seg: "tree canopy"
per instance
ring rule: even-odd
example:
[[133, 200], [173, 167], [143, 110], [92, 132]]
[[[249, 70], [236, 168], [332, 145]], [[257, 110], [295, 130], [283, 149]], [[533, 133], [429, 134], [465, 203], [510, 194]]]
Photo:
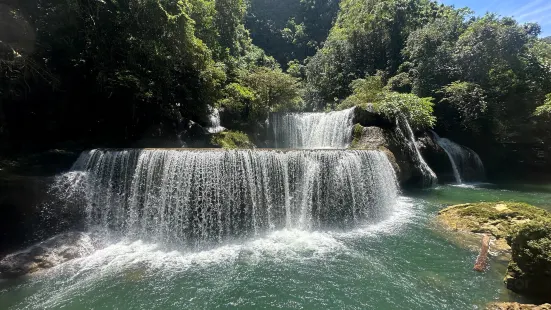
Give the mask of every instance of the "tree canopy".
[[[490, 14], [476, 18], [469, 9], [458, 9], [426, 0], [343, 0], [336, 21], [322, 49], [308, 60], [306, 68], [307, 83], [306, 87], [307, 105], [314, 110], [322, 110], [358, 100], [358, 83], [366, 76], [379, 75], [387, 89], [403, 93], [411, 93], [421, 98], [428, 97], [434, 98], [436, 116], [439, 121], [437, 126], [440, 131], [457, 133], [459, 138], [475, 134], [488, 141], [505, 142], [517, 142], [527, 136], [533, 136], [532, 131], [548, 131], [545, 110], [545, 98], [551, 91], [550, 45], [547, 39], [539, 39], [540, 27], [536, 24], [519, 24], [514, 19]], [[373, 99], [368, 95], [364, 101]]]
[[541, 30], [538, 24], [520, 24], [512, 18], [488, 14], [476, 17], [469, 9], [459, 9], [429, 0], [249, 0], [115, 0], [95, 1], [73, 0], [25, 0], [4, 2], [0, 7], [0, 24], [5, 31], [0, 31], [0, 139], [3, 145], [14, 149], [85, 141], [85, 145], [132, 145], [143, 140], [178, 140], [195, 126], [208, 126], [209, 115], [216, 108], [223, 112], [226, 127], [246, 133], [263, 131], [268, 113], [278, 111], [323, 111], [370, 104], [386, 115], [406, 114], [417, 129], [437, 126], [438, 131], [451, 133], [464, 141], [473, 135], [486, 142], [518, 142], [530, 136], [530, 141], [550, 141], [551, 45], [549, 38], [539, 38]]
[[175, 140], [193, 124], [207, 125], [209, 113], [226, 94], [224, 90], [231, 85], [242, 83], [242, 79], [262, 67], [267, 71], [280, 69], [274, 59], [266, 55], [263, 50], [253, 45], [244, 24], [246, 4], [243, 0], [170, 0], [42, 1], [27, 0], [1, 7], [2, 23], [11, 31], [1, 32], [1, 73], [0, 137], [14, 148], [40, 144], [49, 145], [61, 141], [79, 141], [88, 140], [103, 145], [129, 143], [142, 139], [158, 139]]
[[340, 0], [250, 0], [250, 6], [246, 20], [246, 25], [251, 31], [251, 36], [254, 43], [265, 50], [267, 54], [273, 56], [283, 67], [293, 60], [304, 61], [308, 56], [313, 56], [326, 39], [338, 11]]

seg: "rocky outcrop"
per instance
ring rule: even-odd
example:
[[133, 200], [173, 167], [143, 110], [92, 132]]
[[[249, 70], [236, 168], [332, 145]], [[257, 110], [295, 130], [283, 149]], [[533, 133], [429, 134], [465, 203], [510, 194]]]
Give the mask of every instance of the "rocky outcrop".
[[452, 206], [445, 209], [439, 212], [438, 219], [446, 226], [454, 230], [475, 233], [488, 233], [497, 238], [507, 238], [515, 228], [522, 224], [533, 222], [539, 222], [549, 218], [551, 220], [551, 214], [544, 210], [527, 204], [514, 202], [484, 202], [482, 203], [470, 203]]
[[390, 155], [389, 158], [392, 162], [399, 180], [402, 185], [419, 187], [423, 186], [423, 172], [415, 161], [414, 154], [412, 154], [411, 149], [404, 137], [396, 133], [395, 127], [388, 128], [384, 127], [372, 126], [365, 127], [357, 123], [354, 128], [354, 137], [350, 148], [359, 149], [376, 149], [384, 151]]
[[387, 129], [393, 128], [394, 124], [380, 114], [375, 112], [372, 105], [367, 105], [365, 108], [357, 107], [354, 110], [353, 124], [359, 124], [365, 127], [374, 126]]
[[38, 244], [31, 246], [25, 250], [8, 255], [0, 261], [0, 278], [11, 278], [29, 274], [56, 266], [70, 260], [91, 254], [95, 249], [93, 242], [89, 235], [81, 232], [68, 232], [56, 236]]
[[551, 216], [548, 216], [546, 220], [540, 221], [533, 220], [524, 224], [513, 227], [512, 232], [507, 238], [509, 244], [512, 248], [512, 259], [509, 265], [505, 281], [508, 289], [519, 293], [537, 298], [547, 302], [551, 302]]
[[530, 304], [508, 303], [492, 303], [487, 306], [486, 310], [551, 310], [551, 304], [536, 305]]
[[52, 150], [47, 152], [15, 156], [15, 155], [8, 160], [1, 160], [4, 164], [0, 164], [0, 256], [37, 240], [44, 240], [62, 232], [77, 229], [79, 216], [77, 208], [65, 208], [66, 202], [57, 198], [56, 193], [52, 192], [51, 187], [56, 175], [70, 169], [81, 152], [71, 152], [60, 150]]
[[533, 206], [521, 203], [511, 202], [501, 202], [497, 203], [477, 203], [457, 205], [445, 209], [438, 214], [438, 221], [451, 230], [471, 233], [490, 234], [495, 240], [492, 246], [492, 251], [510, 252], [510, 261], [505, 281], [507, 288], [518, 293], [540, 299], [547, 302], [551, 301], [551, 213]]
[[354, 128], [354, 138], [351, 147], [355, 149], [367, 149], [382, 150], [389, 155], [389, 158], [397, 174], [400, 183], [407, 183], [412, 177], [414, 168], [412, 164], [400, 149], [400, 147], [392, 131], [375, 126], [364, 127], [357, 123]]
[[242, 132], [238, 131], [224, 131], [219, 133], [214, 134], [211, 140], [211, 143], [216, 146], [226, 149], [251, 149], [255, 147], [255, 146], [250, 140], [249, 136]]
[[492, 236], [491, 251], [507, 255], [508, 259], [510, 258], [510, 248], [505, 238], [507, 236], [510, 225], [507, 214], [510, 210], [507, 204], [503, 203], [469, 203], [449, 207], [439, 212], [438, 217], [438, 222], [448, 229], [459, 232], [477, 234], [488, 234]]

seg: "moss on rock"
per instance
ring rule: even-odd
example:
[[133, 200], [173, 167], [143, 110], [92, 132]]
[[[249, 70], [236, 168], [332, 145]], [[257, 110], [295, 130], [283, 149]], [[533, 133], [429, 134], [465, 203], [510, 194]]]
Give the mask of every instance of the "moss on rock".
[[521, 224], [533, 221], [540, 221], [551, 217], [550, 213], [541, 209], [524, 203], [510, 202], [485, 202], [481, 203], [472, 203], [452, 206], [443, 210], [439, 213], [439, 219], [448, 227], [460, 231], [476, 233], [488, 233], [499, 239], [507, 237], [511, 232], [513, 228]]
[[239, 131], [225, 131], [216, 134], [211, 138], [211, 142], [213, 145], [221, 147], [225, 149], [234, 149], [253, 148], [254, 144], [250, 140], [248, 136], [244, 133]]
[[355, 149], [357, 148], [361, 148], [360, 141], [361, 141], [364, 130], [364, 128], [362, 125], [358, 124], [356, 124], [353, 129], [353, 140], [350, 147]]
[[510, 247], [512, 253], [505, 281], [508, 288], [518, 293], [538, 298], [545, 302], [551, 301], [551, 213], [541, 209], [524, 203], [511, 202], [473, 203], [452, 206], [441, 211], [438, 217], [439, 221], [447, 227], [457, 231], [476, 233], [485, 233], [493, 235], [496, 239], [497, 250], [505, 250], [505, 247]]
[[532, 221], [513, 227], [511, 234], [506, 238], [512, 249], [512, 259], [508, 267], [508, 271], [505, 281], [508, 288], [514, 291], [539, 298], [547, 302], [551, 301], [551, 221], [549, 218], [539, 221]]

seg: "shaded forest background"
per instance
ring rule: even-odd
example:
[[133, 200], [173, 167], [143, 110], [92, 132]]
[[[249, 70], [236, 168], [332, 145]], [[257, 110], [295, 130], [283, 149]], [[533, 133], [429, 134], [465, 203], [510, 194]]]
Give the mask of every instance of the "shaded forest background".
[[389, 117], [403, 113], [418, 131], [433, 128], [439, 133], [480, 151], [482, 156], [517, 162], [531, 162], [545, 159], [551, 140], [551, 38], [540, 39], [541, 27], [536, 24], [520, 24], [512, 18], [488, 14], [476, 17], [470, 9], [449, 7], [430, 0], [56, 0], [7, 0], [0, 5], [0, 151], [13, 153], [55, 148], [72, 148], [147, 146], [178, 146], [203, 134], [209, 125], [209, 116], [216, 108], [223, 112], [223, 126], [249, 135], [254, 142], [263, 139], [268, 113], [276, 111], [325, 111], [370, 104]]

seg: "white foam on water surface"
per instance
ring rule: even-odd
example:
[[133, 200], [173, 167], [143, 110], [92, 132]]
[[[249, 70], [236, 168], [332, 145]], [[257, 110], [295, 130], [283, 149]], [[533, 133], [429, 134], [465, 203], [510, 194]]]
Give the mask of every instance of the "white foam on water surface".
[[135, 241], [125, 240], [109, 244], [88, 256], [70, 261], [48, 270], [30, 276], [26, 285], [39, 288], [19, 305], [17, 309], [39, 309], [58, 308], [69, 303], [77, 296], [83, 296], [98, 289], [98, 286], [111, 286], [126, 283], [160, 281], [166, 285], [190, 273], [200, 272], [207, 269], [226, 268], [243, 264], [261, 264], [268, 261], [283, 264], [291, 262], [306, 263], [310, 261], [331, 259], [340, 255], [361, 255], [354, 247], [354, 242], [386, 235], [399, 233], [404, 225], [410, 222], [415, 213], [413, 201], [400, 197], [392, 211], [383, 221], [354, 228], [348, 231], [311, 231], [296, 229], [284, 229], [271, 232], [261, 237], [246, 239], [234, 244], [228, 243], [208, 250], [168, 250], [159, 243], [151, 243], [140, 240]]
[[121, 241], [107, 246], [86, 257], [71, 261], [46, 271], [39, 276], [46, 276], [69, 271], [74, 279], [87, 274], [98, 276], [102, 274], [112, 274], [122, 270], [138, 267], [159, 271], [168, 270], [172, 273], [184, 272], [191, 268], [204, 268], [220, 264], [230, 264], [238, 262], [249, 263], [254, 263], [263, 259], [292, 260], [302, 260], [323, 258], [329, 255], [351, 251], [345, 242], [349, 240], [376, 236], [382, 234], [389, 234], [398, 233], [405, 223], [414, 215], [413, 202], [406, 198], [399, 198], [394, 211], [387, 219], [374, 224], [370, 224], [348, 231], [310, 231], [294, 229], [285, 229], [272, 232], [262, 237], [247, 240], [238, 244], [225, 244], [208, 250], [182, 251], [173, 250], [168, 252], [160, 244], [141, 241]]

